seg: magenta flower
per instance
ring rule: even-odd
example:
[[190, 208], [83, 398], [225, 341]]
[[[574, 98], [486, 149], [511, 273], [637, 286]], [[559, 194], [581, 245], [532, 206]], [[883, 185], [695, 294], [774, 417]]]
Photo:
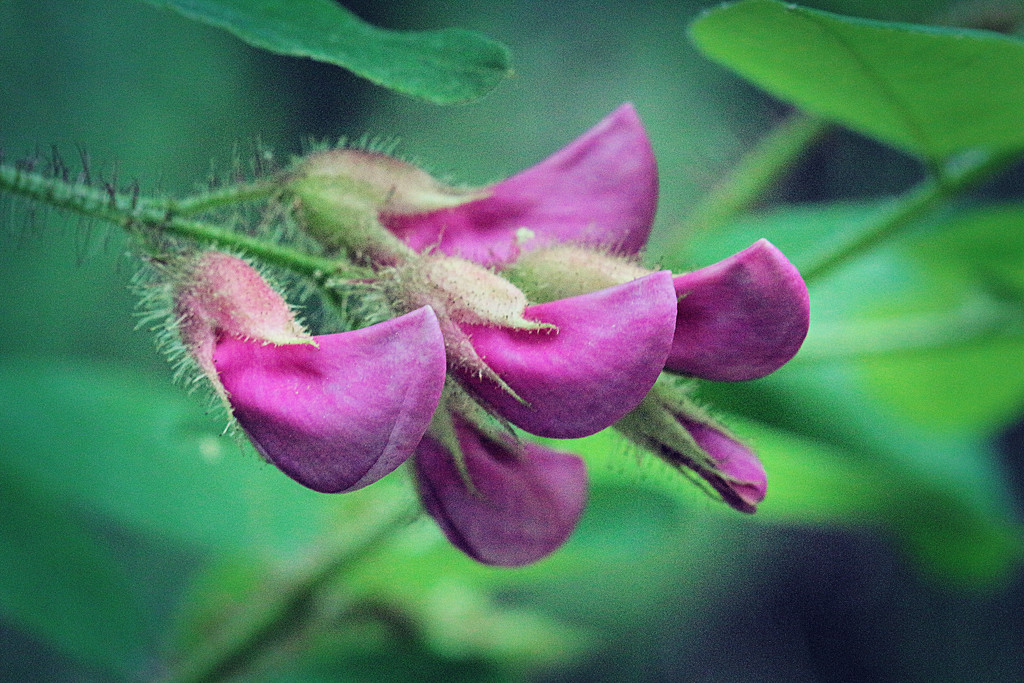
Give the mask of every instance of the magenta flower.
[[394, 470], [410, 456], [429, 425], [438, 403], [446, 374], [443, 342], [434, 313], [426, 307], [397, 318], [355, 331], [313, 337], [318, 346], [273, 346], [228, 336], [220, 339], [213, 358], [236, 419], [258, 451], [292, 478], [313, 490], [328, 493], [347, 492], [366, 486]]
[[556, 330], [533, 331], [483, 324], [464, 324], [460, 326], [478, 356], [515, 392], [515, 396], [488, 378], [457, 367], [457, 373], [469, 390], [509, 421], [531, 433], [552, 438], [576, 438], [591, 435], [613, 424], [643, 400], [661, 372], [673, 338], [676, 302], [669, 272], [661, 271], [629, 283], [583, 295], [525, 307], [523, 318], [556, 326]]
[[428, 427], [439, 400], [445, 377], [445, 349], [435, 314], [427, 307], [361, 330], [311, 337], [301, 329], [281, 296], [242, 259], [218, 252], [206, 252], [188, 261], [179, 271], [175, 288], [175, 305], [182, 341], [258, 451], [296, 481], [320, 492], [352, 491], [385, 476], [408, 458]]
[[[510, 424], [542, 437], [579, 438], [612, 426], [674, 466], [697, 474], [733, 508], [752, 513], [766, 494], [766, 475], [754, 453], [689, 401], [683, 386], [657, 380], [663, 370], [713, 380], [751, 380], [776, 370], [796, 353], [808, 329], [808, 293], [796, 269], [765, 239], [716, 264], [682, 275], [639, 266], [657, 205], [658, 174], [649, 140], [632, 106], [627, 103], [567, 147], [532, 168], [483, 188], [450, 188], [412, 165], [375, 152], [339, 149], [310, 155], [282, 177], [281, 199], [328, 257], [360, 270], [348, 286], [365, 287], [383, 315], [399, 316], [358, 331], [311, 337], [296, 322], [284, 300], [241, 259], [212, 252], [193, 258], [175, 277], [175, 306], [184, 343], [258, 451], [292, 478], [319, 492], [346, 492], [365, 486], [394, 470], [415, 452], [415, 474], [423, 505], [455, 546], [486, 565], [519, 566], [540, 560], [567, 540], [581, 514], [586, 498], [586, 472], [580, 458], [516, 439]], [[452, 379], [436, 420], [446, 377]]]
[[503, 181], [479, 190], [487, 196], [449, 208], [424, 212], [383, 213], [380, 217], [385, 226], [418, 252], [433, 247], [446, 254], [466, 258], [488, 266], [501, 266], [518, 257], [524, 227], [535, 235], [528, 248], [567, 243], [610, 249], [625, 254], [637, 253], [645, 244], [655, 215], [658, 187], [657, 168], [650, 142], [631, 103], [622, 105], [583, 136], [542, 162]]
[[450, 542], [471, 557], [485, 564], [513, 567], [532, 563], [551, 553], [567, 540], [582, 513], [586, 499], [587, 478], [583, 461], [575, 456], [530, 443], [519, 443], [485, 435], [456, 417], [455, 433], [465, 466], [465, 479], [458, 469], [454, 455], [438, 440], [430, 436], [425, 437], [418, 448], [414, 459], [419, 491], [425, 509], [435, 519]]

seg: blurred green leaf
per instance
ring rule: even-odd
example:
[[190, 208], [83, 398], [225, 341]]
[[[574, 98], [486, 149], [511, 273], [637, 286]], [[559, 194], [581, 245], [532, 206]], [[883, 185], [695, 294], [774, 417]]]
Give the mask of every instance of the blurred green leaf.
[[[315, 669], [346, 671], [346, 680], [404, 680], [415, 660], [472, 669], [474, 661], [506, 670], [564, 662], [582, 649], [584, 643], [579, 632], [526, 607], [499, 604], [488, 594], [497, 576], [453, 550], [430, 520], [401, 529], [367, 557], [334, 573], [333, 579], [290, 612], [281, 632], [261, 650], [263, 662], [250, 653], [245, 664], [247, 679], [262, 670], [274, 670], [274, 681], [282, 665], [294, 661], [293, 650], [299, 640], [314, 650], [312, 661], [305, 657], [301, 675], [309, 677]], [[214, 638], [217, 630], [251, 604], [288, 590], [286, 582], [302, 578], [285, 565], [267, 563], [248, 554], [219, 560], [197, 577], [179, 620], [174, 647], [184, 653]], [[315, 545], [327, 548], [336, 542], [330, 537]], [[390, 661], [382, 667], [381, 657]]]
[[944, 272], [954, 270], [963, 276], [970, 276], [989, 287], [995, 294], [1010, 300], [1017, 305], [1024, 305], [1024, 204], [996, 204], [961, 213], [952, 217], [940, 233], [931, 236], [919, 244], [916, 250], [929, 265]]
[[[842, 323], [852, 337], [876, 341], [879, 349], [863, 353], [856, 367], [869, 395], [916, 423], [939, 432], [978, 432], [988, 435], [1016, 418], [1024, 405], [1024, 309], [994, 292], [983, 265], [959, 249], [958, 226], [944, 221], [930, 227], [927, 237], [913, 236], [893, 246], [889, 257], [870, 260], [871, 269], [850, 269], [835, 286], [849, 289], [884, 287], [886, 295]], [[1013, 243], [1005, 243], [1003, 248], [1011, 252]]]
[[8, 467], [0, 468], [0, 609], [10, 622], [81, 661], [125, 674], [143, 668], [142, 649], [147, 620], [125, 575], [118, 569], [114, 556], [51, 491], [34, 489], [23, 482]]
[[145, 0], [151, 4], [176, 10], [187, 17], [228, 31], [253, 46], [289, 56], [306, 57], [340, 66], [379, 85], [440, 104], [463, 102], [485, 95], [511, 73], [509, 51], [501, 44], [475, 32], [452, 28], [432, 31], [408, 32], [390, 31], [371, 26], [332, 0]]
[[1024, 147], [1024, 127], [1019, 125], [1019, 113], [1024, 106], [1024, 41], [993, 33], [948, 29], [855, 19], [770, 0], [747, 0], [711, 10], [691, 25], [691, 35], [698, 47], [708, 55], [781, 99], [911, 153], [938, 160], [973, 147], [1001, 150]]
[[892, 476], [873, 464], [833, 446], [760, 424], [727, 417], [728, 426], [752, 446], [764, 464], [769, 477], [769, 494], [758, 509], [758, 518], [804, 524], [812, 523], [831, 524], [880, 524], [884, 522], [894, 500], [894, 491], [890, 485]]
[[0, 455], [0, 462], [53, 495], [110, 516], [121, 523], [162, 537], [222, 550], [245, 547], [282, 552], [302, 546], [336, 519], [337, 499], [312, 492], [261, 461], [248, 449], [243, 453], [231, 438], [220, 434], [223, 424], [204, 414], [199, 401], [163, 379], [142, 375], [129, 368], [93, 361], [34, 358], [0, 360], [0, 433], [4, 434], [7, 451]]

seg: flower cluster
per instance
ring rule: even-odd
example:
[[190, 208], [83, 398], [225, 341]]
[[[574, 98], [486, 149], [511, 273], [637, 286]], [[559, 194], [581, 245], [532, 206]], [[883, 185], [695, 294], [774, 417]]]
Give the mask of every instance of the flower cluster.
[[520, 439], [512, 426], [541, 437], [581, 438], [611, 426], [672, 465], [696, 474], [734, 508], [752, 513], [765, 494], [765, 473], [755, 455], [661, 376], [663, 372], [732, 382], [765, 376], [789, 360], [803, 342], [808, 322], [807, 291], [798, 273], [776, 248], [764, 240], [719, 263], [685, 274], [645, 269], [638, 260], [651, 228], [657, 201], [657, 171], [649, 140], [632, 106], [623, 105], [578, 140], [534, 167], [495, 184], [477, 188], [449, 187], [408, 163], [374, 152], [338, 149], [306, 156], [281, 180], [281, 193], [305, 230], [330, 256], [366, 267], [393, 316], [384, 322], [351, 332], [310, 336], [298, 325], [284, 300], [240, 258], [210, 251], [194, 257], [176, 278], [175, 298], [182, 339], [258, 451], [296, 481], [322, 493], [352, 491], [378, 480], [411, 457], [422, 504], [453, 544], [482, 563], [520, 566], [543, 558], [568, 539], [586, 503], [586, 472], [581, 458]]

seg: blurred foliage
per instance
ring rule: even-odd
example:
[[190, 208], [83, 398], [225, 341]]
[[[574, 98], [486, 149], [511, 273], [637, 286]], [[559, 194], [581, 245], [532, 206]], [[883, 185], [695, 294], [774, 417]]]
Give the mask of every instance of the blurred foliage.
[[[248, 680], [511, 680], [727, 680], [1013, 679], [1022, 667], [1020, 496], [994, 438], [1020, 417], [1024, 398], [1024, 272], [1018, 168], [997, 204], [989, 187], [914, 222], [897, 238], [811, 283], [812, 327], [805, 349], [784, 370], [756, 383], [702, 385], [700, 395], [762, 453], [771, 481], [769, 497], [753, 519], [730, 513], [607, 432], [563, 446], [587, 455], [593, 496], [574, 539], [548, 560], [515, 572], [478, 566], [447, 545], [429, 520], [418, 521], [349, 562], [297, 609], [294, 633], [269, 634]], [[260, 52], [223, 33], [146, 3], [8, 1], [0, 5], [0, 146], [9, 158], [57, 144], [70, 157], [83, 144], [98, 175], [140, 180], [146, 190], [184, 194], [259, 140], [286, 160], [307, 136], [398, 135], [403, 151], [469, 183], [502, 177], [534, 163], [578, 135], [622, 101], [634, 101], [651, 134], [662, 175], [662, 201], [650, 255], [675, 268], [705, 265], [767, 236], [800, 267], [811, 266], [889, 211], [923, 171], [916, 160], [881, 149], [879, 141], [935, 161], [976, 146], [1017, 148], [1022, 44], [1019, 38], [893, 26], [848, 19], [756, 0], [717, 10], [718, 2], [477, 3], [349, 5], [363, 20], [396, 31], [459, 25], [508, 44], [518, 72], [484, 100], [446, 109], [367, 86], [331, 67]], [[15, 680], [99, 680], [148, 678], [222, 629], [231, 615], [316, 565], [318, 552], [373, 524], [377, 512], [411, 496], [402, 473], [358, 493], [332, 498], [302, 489], [225, 435], [198, 400], [174, 385], [146, 330], [132, 332], [131, 264], [118, 233], [0, 199], [5, 245], [0, 253], [0, 646], [0, 675]], [[679, 235], [693, 205], [788, 111], [791, 103], [829, 117], [876, 141], [833, 128], [761, 204], [712, 231]], [[870, 20], [944, 22], [1020, 15], [1019, 3], [832, 0], [806, 4]], [[772, 100], [702, 57], [685, 41], [689, 24], [706, 9], [692, 32], [703, 49], [786, 101]], [[966, 66], [950, 76], [953, 56]]]

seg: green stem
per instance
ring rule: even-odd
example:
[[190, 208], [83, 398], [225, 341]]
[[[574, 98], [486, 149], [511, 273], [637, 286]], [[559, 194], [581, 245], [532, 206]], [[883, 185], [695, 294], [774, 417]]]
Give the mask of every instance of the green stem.
[[[291, 627], [301, 628], [301, 620], [309, 615], [311, 604], [342, 571], [360, 561], [411, 519], [414, 511], [405, 502], [382, 503], [376, 507], [372, 526], [353, 536], [347, 535], [344, 542], [325, 542], [327, 548], [287, 582], [273, 582], [252, 596], [232, 619], [188, 657], [179, 663], [169, 675], [162, 679], [165, 683], [209, 683], [230, 678], [244, 672], [244, 668], [259, 659], [274, 643], [288, 636], [282, 630]], [[300, 619], [300, 626], [294, 626], [296, 618]]]
[[809, 283], [829, 274], [842, 265], [895, 235], [944, 202], [981, 183], [1020, 157], [1019, 151], [987, 155], [981, 159], [957, 169], [949, 170], [943, 175], [925, 181], [912, 190], [879, 218], [868, 224], [846, 241], [808, 266], [801, 268], [804, 280]]
[[746, 154], [736, 167], [693, 208], [679, 233], [682, 239], [688, 239], [696, 233], [714, 230], [724, 225], [753, 206], [793, 165], [804, 151], [824, 134], [830, 124], [820, 119], [796, 112], [783, 121]]
[[[177, 215], [175, 211], [182, 203], [190, 213], [228, 203], [227, 198], [230, 193], [227, 189], [178, 203], [172, 202], [163, 204], [111, 189], [72, 183], [3, 165], [0, 169], [0, 189], [36, 201], [83, 216], [113, 223], [130, 232], [144, 230], [173, 235], [214, 247], [243, 251], [267, 263], [288, 269], [322, 284], [329, 276], [338, 274], [342, 264], [333, 260], [305, 253], [286, 246]], [[266, 187], [253, 184], [234, 194], [234, 201], [242, 201], [239, 197], [253, 198], [268, 193]]]
[[264, 200], [269, 198], [279, 191], [280, 187], [279, 183], [273, 180], [262, 180], [249, 183], [239, 183], [208, 192], [166, 202], [166, 210], [176, 216], [188, 216], [243, 202]]

